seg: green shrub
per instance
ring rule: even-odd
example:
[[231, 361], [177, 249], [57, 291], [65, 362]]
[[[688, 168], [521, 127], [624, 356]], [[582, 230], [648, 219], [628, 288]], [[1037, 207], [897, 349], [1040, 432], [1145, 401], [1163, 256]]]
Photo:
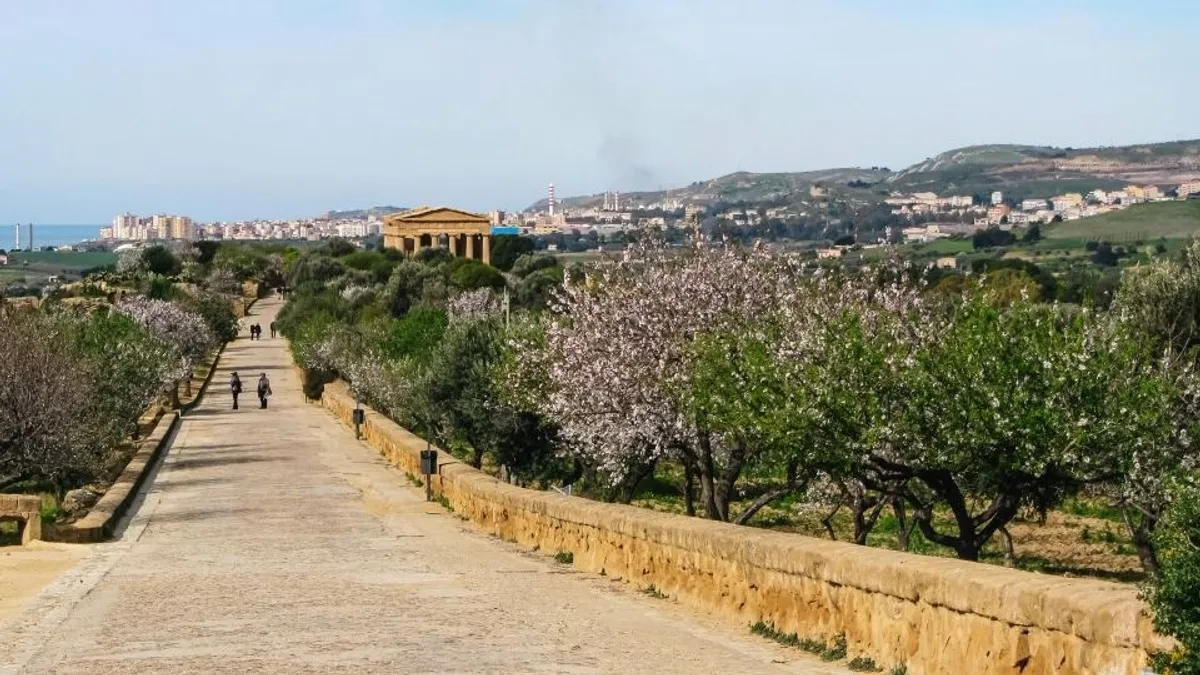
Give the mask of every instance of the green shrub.
[[319, 369], [304, 369], [302, 388], [307, 399], [314, 400], [319, 400], [322, 396], [324, 386], [336, 379], [336, 374], [331, 371]]
[[531, 238], [515, 235], [497, 235], [492, 238], [491, 257], [491, 263], [500, 270], [507, 271], [511, 270], [515, 262], [524, 255], [532, 253], [535, 247], [534, 242]]
[[573, 564], [573, 552], [567, 551], [563, 551], [556, 553], [554, 557], [555, 561], [561, 564]]
[[203, 293], [187, 299], [181, 303], [185, 309], [200, 316], [212, 332], [219, 342], [227, 342], [236, 338], [238, 331], [238, 320], [234, 313], [228, 297], [213, 293]]
[[174, 276], [179, 274], [181, 270], [181, 262], [172, 252], [162, 245], [155, 245], [144, 250], [141, 257], [143, 262], [151, 273], [163, 276]]
[[1160, 656], [1155, 665], [1163, 675], [1200, 675], [1200, 490], [1193, 488], [1180, 491], [1156, 531], [1155, 538], [1160, 565], [1159, 577], [1147, 593], [1157, 630], [1173, 637], [1179, 642], [1179, 648], [1173, 653]]
[[342, 264], [351, 269], [369, 272], [377, 283], [387, 282], [396, 263], [379, 251], [357, 251], [341, 258]]
[[451, 282], [458, 288], [462, 290], [473, 290], [481, 288], [490, 288], [498, 290], [505, 288], [505, 282], [503, 274], [496, 268], [471, 259], [461, 258], [454, 260], [449, 266]]
[[385, 354], [392, 358], [410, 356], [419, 358], [429, 354], [440, 343], [448, 324], [448, 317], [444, 310], [431, 307], [416, 307], [406, 314], [403, 318], [393, 322], [383, 344]]

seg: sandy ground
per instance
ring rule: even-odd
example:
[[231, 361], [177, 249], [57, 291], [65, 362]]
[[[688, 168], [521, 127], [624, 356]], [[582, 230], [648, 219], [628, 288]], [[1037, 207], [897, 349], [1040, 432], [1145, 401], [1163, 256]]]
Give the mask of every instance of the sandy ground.
[[[320, 408], [305, 405], [281, 341], [239, 341], [226, 350], [210, 394], [182, 424], [167, 459], [139, 509], [115, 541], [95, 546], [67, 572], [55, 577], [79, 551], [54, 547], [13, 553], [18, 558], [43, 553], [60, 557], [57, 569], [48, 565], [20, 586], [26, 595], [55, 578], [0, 626], [0, 673], [633, 673], [841, 673], [844, 669], [748, 634], [747, 627], [690, 611], [611, 580], [586, 574], [480, 534], [432, 503]], [[242, 410], [232, 412], [224, 385], [234, 368], [250, 387], [259, 372], [269, 372], [276, 394], [268, 411], [244, 394]], [[255, 308], [266, 325], [279, 303], [267, 299]]]
[[0, 623], [12, 617], [25, 601], [37, 595], [60, 575], [73, 567], [90, 553], [89, 547], [83, 546], [35, 541], [26, 546], [6, 546], [0, 549]]

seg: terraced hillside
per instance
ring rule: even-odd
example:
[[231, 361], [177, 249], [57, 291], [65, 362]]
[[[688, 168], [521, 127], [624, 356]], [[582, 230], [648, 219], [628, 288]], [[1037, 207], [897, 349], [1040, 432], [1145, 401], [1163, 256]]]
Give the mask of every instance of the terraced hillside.
[[[1200, 179], [1200, 139], [1162, 143], [1100, 148], [1064, 148], [1024, 145], [979, 145], [947, 151], [896, 172], [881, 168], [845, 168], [789, 173], [761, 173], [739, 172], [673, 189], [622, 194], [624, 203], [646, 204], [668, 199], [689, 203], [704, 204], [716, 202], [795, 202], [809, 198], [811, 186], [818, 185], [838, 196], [855, 200], [881, 202], [889, 192], [935, 192], [939, 194], [986, 194], [1001, 189], [1010, 201], [1097, 189], [1115, 189], [1130, 183], [1172, 186], [1185, 181]], [[589, 207], [603, 204], [602, 193], [561, 200], [569, 207]], [[531, 205], [533, 209], [546, 208], [545, 199]]]

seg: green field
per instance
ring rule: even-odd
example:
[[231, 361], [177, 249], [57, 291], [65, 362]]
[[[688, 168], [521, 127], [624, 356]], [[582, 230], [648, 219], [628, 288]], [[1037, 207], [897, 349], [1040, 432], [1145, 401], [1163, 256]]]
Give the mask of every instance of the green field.
[[1045, 237], [1052, 239], [1076, 238], [1087, 240], [1104, 240], [1112, 242], [1149, 241], [1161, 238], [1170, 239], [1185, 239], [1200, 235], [1200, 200], [1188, 200], [1137, 205], [1122, 211], [1057, 224], [1045, 229]]
[[971, 239], [940, 239], [926, 243], [914, 245], [913, 249], [914, 253], [930, 255], [953, 255], [959, 253], [969, 252], [973, 250], [973, 243]]
[[7, 266], [0, 266], [0, 286], [11, 283], [17, 283], [25, 285], [40, 285], [46, 282], [50, 276], [59, 276], [71, 280], [79, 277], [84, 270], [117, 263], [117, 254], [105, 252], [81, 252], [38, 251], [9, 253], [9, 261]]

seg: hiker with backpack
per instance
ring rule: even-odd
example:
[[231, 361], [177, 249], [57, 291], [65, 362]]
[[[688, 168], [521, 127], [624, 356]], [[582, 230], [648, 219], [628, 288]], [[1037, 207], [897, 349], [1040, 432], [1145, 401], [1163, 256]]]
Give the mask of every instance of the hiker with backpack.
[[273, 394], [272, 393], [269, 380], [264, 371], [261, 375], [258, 381], [257, 387], [257, 391], [260, 402], [260, 409], [266, 409], [268, 397]]

